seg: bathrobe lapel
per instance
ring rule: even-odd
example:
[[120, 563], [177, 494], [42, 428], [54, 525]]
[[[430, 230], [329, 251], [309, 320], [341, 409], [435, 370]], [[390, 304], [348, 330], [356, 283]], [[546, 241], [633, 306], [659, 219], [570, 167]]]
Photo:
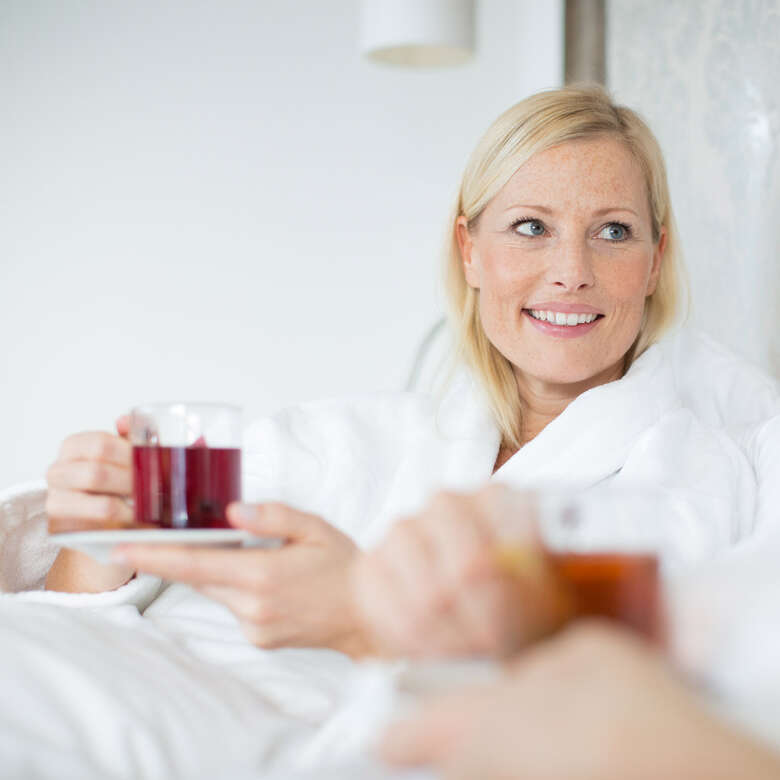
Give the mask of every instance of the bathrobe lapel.
[[658, 350], [652, 347], [633, 366], [623, 379], [588, 391], [572, 402], [566, 410], [492, 475], [501, 437], [480, 387], [468, 373], [459, 374], [440, 403], [430, 406], [430, 416], [421, 424], [425, 415], [411, 414], [408, 418], [397, 413], [397, 403], [391, 404], [380, 426], [389, 442], [400, 442], [401, 458], [388, 460], [386, 466], [378, 470], [376, 484], [365, 484], [358, 494], [352, 471], [339, 468], [340, 481], [322, 480], [326, 492], [314, 509], [352, 534], [365, 547], [379, 541], [398, 518], [421, 510], [434, 493], [441, 490], [464, 492], [475, 491], [492, 479], [519, 488], [548, 486], [553, 487], [586, 488], [618, 472], [644, 432], [653, 426], [664, 413], [678, 406], [667, 364]]
[[619, 472], [629, 453], [637, 445], [641, 435], [655, 424], [663, 415], [679, 406], [668, 362], [657, 347], [651, 347], [633, 365], [624, 378], [589, 390], [576, 399], [536, 437], [523, 447], [492, 476], [495, 481], [521, 488], [543, 484], [551, 486], [587, 487]]

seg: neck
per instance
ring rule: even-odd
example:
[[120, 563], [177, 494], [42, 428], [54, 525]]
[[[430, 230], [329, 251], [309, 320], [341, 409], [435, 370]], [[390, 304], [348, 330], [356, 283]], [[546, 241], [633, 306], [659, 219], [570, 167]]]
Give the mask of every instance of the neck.
[[523, 411], [522, 430], [522, 445], [535, 437], [554, 419], [563, 412], [574, 399], [589, 389], [621, 378], [624, 372], [624, 362], [622, 361], [583, 381], [572, 383], [552, 383], [529, 376], [516, 369], [515, 374]]

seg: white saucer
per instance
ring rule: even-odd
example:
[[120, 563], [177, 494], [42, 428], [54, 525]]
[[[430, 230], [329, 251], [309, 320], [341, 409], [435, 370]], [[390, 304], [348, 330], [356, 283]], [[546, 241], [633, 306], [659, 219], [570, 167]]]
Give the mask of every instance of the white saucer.
[[231, 547], [246, 546], [274, 548], [280, 546], [281, 540], [255, 536], [247, 531], [236, 529], [129, 529], [127, 530], [103, 530], [72, 532], [52, 534], [48, 537], [56, 544], [86, 553], [101, 563], [110, 563], [110, 551], [119, 543], [166, 544], [217, 547]]

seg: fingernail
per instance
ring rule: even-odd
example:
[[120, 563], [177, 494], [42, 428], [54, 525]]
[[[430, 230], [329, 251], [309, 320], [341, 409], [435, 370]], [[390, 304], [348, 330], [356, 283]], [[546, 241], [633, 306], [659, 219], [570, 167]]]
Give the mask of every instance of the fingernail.
[[246, 522], [250, 521], [256, 517], [258, 506], [250, 504], [238, 502], [234, 502], [229, 505], [228, 512], [235, 521], [240, 522], [244, 521]]

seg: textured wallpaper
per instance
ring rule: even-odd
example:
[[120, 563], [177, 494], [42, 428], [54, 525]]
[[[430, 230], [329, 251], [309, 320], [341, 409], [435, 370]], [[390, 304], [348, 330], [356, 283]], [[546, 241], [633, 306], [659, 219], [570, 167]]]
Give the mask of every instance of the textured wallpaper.
[[616, 98], [641, 112], [661, 142], [667, 161], [673, 204], [681, 234], [692, 299], [691, 320], [711, 335], [780, 376], [780, 0], [609, 0], [607, 18], [607, 81]]

